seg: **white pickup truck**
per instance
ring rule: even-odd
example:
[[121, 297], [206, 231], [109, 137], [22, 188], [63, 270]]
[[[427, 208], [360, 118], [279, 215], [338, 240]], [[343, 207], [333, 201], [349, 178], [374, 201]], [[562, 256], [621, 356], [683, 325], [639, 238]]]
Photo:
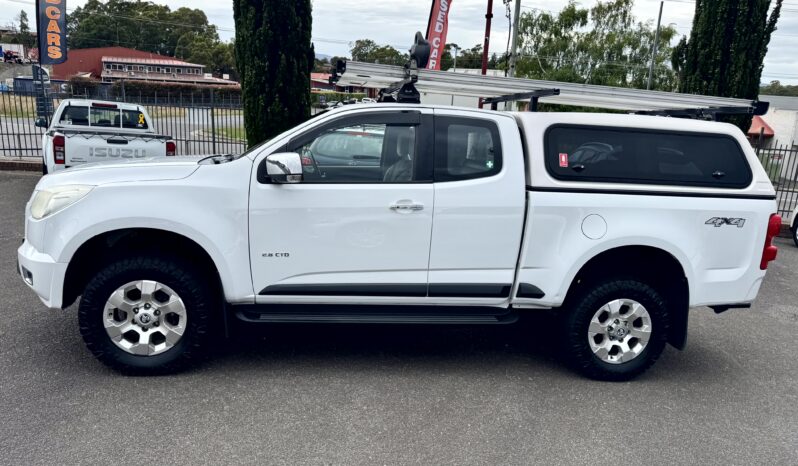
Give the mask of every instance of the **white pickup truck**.
[[680, 349], [685, 346], [689, 308], [709, 305], [717, 311], [749, 307], [756, 297], [770, 261], [777, 255], [771, 239], [780, 231], [774, 189], [741, 131], [729, 124], [647, 116], [567, 113], [510, 113], [407, 104], [350, 105], [319, 116], [240, 155], [78, 168], [41, 178], [27, 207], [25, 240], [18, 252], [20, 275], [50, 309], [67, 308], [82, 294], [79, 307], [80, 332], [92, 353], [109, 366], [128, 372], [161, 372], [179, 369], [213, 348], [212, 341], [225, 333], [227, 319], [270, 324], [297, 322], [498, 324], [514, 322], [519, 316], [553, 308], [561, 318], [532, 332], [559, 332], [563, 359], [589, 378], [627, 380], [652, 366], [667, 342]]
[[57, 107], [49, 126], [44, 118], [37, 118], [36, 126], [47, 128], [42, 141], [44, 169], [45, 174], [86, 163], [141, 159], [175, 155], [176, 145], [171, 137], [157, 134], [153, 128], [152, 122], [145, 108], [135, 104], [77, 99], [66, 99]]

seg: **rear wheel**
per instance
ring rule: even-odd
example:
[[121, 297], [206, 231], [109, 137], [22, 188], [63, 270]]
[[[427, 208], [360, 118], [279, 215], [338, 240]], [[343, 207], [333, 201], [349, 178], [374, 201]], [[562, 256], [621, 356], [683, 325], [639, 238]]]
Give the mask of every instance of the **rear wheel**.
[[572, 367], [582, 374], [594, 379], [618, 381], [631, 379], [642, 373], [654, 364], [664, 349], [669, 326], [666, 299], [653, 285], [634, 279], [609, 279], [590, 286], [570, 300], [565, 318], [566, 344], [566, 355]]
[[88, 348], [101, 361], [112, 368], [129, 373], [161, 373], [177, 371], [201, 359], [216, 332], [214, 315], [219, 300], [208, 280], [193, 267], [177, 258], [154, 256], [140, 256], [114, 261], [98, 272], [88, 283], [80, 303], [79, 320], [81, 333]]
[[798, 247], [798, 215], [796, 215], [796, 218], [793, 223], [792, 228], [792, 234], [796, 247]]

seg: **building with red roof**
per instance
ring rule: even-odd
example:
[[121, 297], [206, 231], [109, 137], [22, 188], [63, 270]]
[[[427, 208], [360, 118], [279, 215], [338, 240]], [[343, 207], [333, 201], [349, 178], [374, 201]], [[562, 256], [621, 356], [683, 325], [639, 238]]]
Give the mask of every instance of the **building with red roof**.
[[230, 79], [214, 77], [204, 71], [204, 65], [196, 64], [170, 57], [123, 47], [114, 46], [83, 49], [70, 49], [67, 61], [53, 66], [52, 78], [67, 80], [74, 76], [83, 76], [107, 82], [123, 80], [136, 80], [172, 83], [207, 85], [239, 85]]

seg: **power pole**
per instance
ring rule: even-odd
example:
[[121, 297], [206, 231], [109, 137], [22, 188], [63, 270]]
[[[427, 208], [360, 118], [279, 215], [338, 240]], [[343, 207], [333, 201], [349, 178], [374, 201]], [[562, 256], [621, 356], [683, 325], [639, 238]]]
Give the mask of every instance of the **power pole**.
[[[493, 0], [488, 0], [487, 12], [485, 16], [486, 18], [486, 26], [484, 42], [483, 48], [482, 67], [481, 69], [482, 75], [486, 75], [487, 71], [489, 51], [490, 34], [491, 26], [491, 20], [493, 16], [492, 12], [493, 4]], [[479, 108], [483, 108], [483, 99], [479, 98], [478, 104]]]
[[483, 48], [482, 67], [482, 74], [485, 75], [487, 70], [489, 53], [489, 48], [491, 25], [491, 20], [493, 16], [492, 12], [493, 4], [493, 0], [488, 0], [487, 12], [485, 16], [486, 20], [486, 26], [484, 42]]
[[520, 19], [521, 4], [521, 0], [515, 0], [515, 5], [512, 30], [512, 37], [508, 75], [510, 77], [515, 77], [516, 71], [517, 57], [518, 43]]
[[660, 2], [660, 6], [658, 19], [657, 26], [654, 43], [653, 42], [648, 76], [647, 85], [647, 90], [651, 90], [653, 70], [656, 55], [658, 47], [658, 43], [660, 35], [660, 30], [661, 20], [664, 2], [664, 0]]

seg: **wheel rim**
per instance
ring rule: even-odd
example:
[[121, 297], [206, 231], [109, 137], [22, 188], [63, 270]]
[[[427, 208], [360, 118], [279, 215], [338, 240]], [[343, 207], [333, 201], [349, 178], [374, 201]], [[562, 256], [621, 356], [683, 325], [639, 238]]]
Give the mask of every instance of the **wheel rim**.
[[618, 299], [609, 302], [600, 308], [594, 315], [590, 322], [588, 330], [588, 340], [594, 355], [604, 362], [612, 364], [619, 364], [631, 361], [641, 354], [645, 349], [650, 339], [652, 328], [651, 318], [645, 307], [638, 302], [630, 299]]
[[149, 279], [130, 282], [116, 289], [107, 300], [103, 316], [104, 327], [108, 335], [115, 345], [128, 353], [141, 356], [153, 356], [169, 350], [180, 341], [186, 329], [187, 315], [185, 304], [176, 292], [164, 284]]

